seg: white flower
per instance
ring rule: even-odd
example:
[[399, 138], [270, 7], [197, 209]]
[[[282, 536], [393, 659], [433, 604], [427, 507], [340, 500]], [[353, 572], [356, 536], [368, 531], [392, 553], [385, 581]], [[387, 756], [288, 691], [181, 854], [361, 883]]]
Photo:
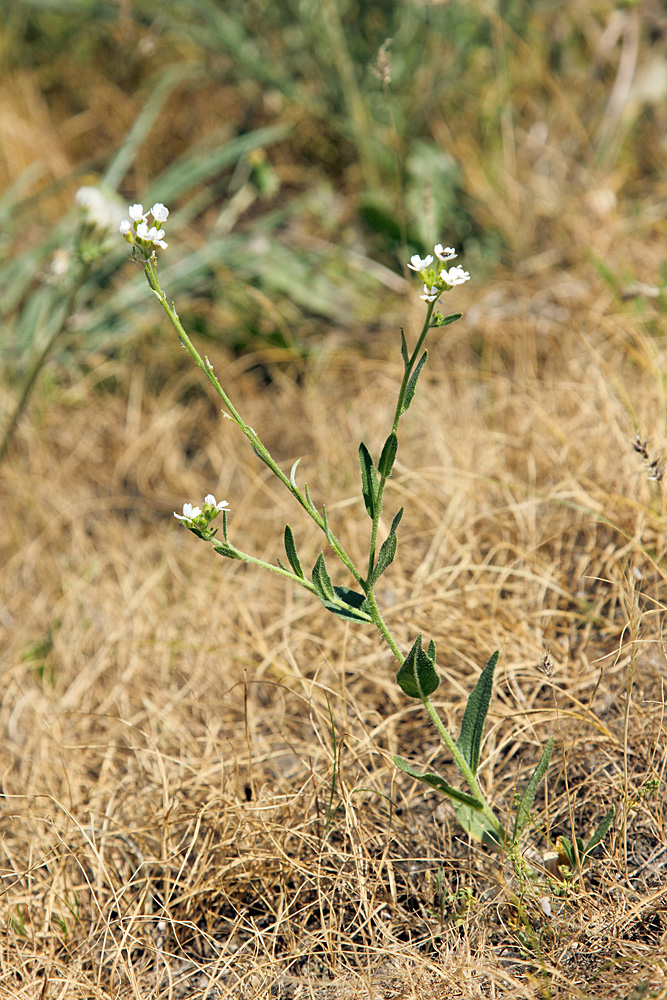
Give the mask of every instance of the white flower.
[[205, 504], [213, 506], [217, 511], [223, 510], [224, 508], [228, 507], [228, 501], [225, 500], [218, 503], [216, 503], [215, 495], [209, 494], [205, 497]]
[[129, 207], [129, 212], [130, 218], [137, 222], [140, 220], [144, 220], [147, 214], [143, 212], [143, 206], [140, 204], [136, 204]]
[[189, 503], [184, 503], [183, 508], [183, 515], [174, 512], [174, 516], [181, 521], [191, 521], [195, 518], [200, 516], [202, 512], [199, 507], [194, 507]]
[[123, 219], [119, 226], [119, 231], [121, 235], [125, 236], [130, 233], [132, 226], [128, 220]]
[[164, 230], [159, 230], [155, 227], [148, 228], [146, 221], [139, 223], [136, 229], [137, 236], [142, 240], [155, 244], [165, 249], [168, 245], [163, 239], [165, 234]]
[[462, 284], [470, 279], [470, 274], [461, 267], [459, 266], [454, 266], [448, 270], [444, 269], [440, 272], [440, 277], [448, 284], [452, 286]]
[[152, 206], [151, 212], [154, 218], [157, 222], [162, 223], [166, 221], [169, 215], [169, 210], [161, 203], [157, 203]]
[[440, 261], [445, 262], [455, 258], [457, 255], [453, 247], [443, 247], [442, 244], [437, 244], [434, 248], [434, 252], [436, 256]]
[[433, 258], [430, 254], [422, 260], [418, 254], [416, 254], [411, 257], [408, 267], [416, 271], [420, 271], [429, 266], [433, 262]]
[[424, 284], [423, 289], [423, 294], [419, 297], [428, 302], [432, 302], [436, 301], [440, 294], [440, 290], [435, 286], [431, 286]]

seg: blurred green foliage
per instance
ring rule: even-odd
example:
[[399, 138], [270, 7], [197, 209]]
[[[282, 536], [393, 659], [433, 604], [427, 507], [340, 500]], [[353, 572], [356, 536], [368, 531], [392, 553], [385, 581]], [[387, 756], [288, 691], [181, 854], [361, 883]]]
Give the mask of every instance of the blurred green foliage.
[[[562, 214], [562, 192], [572, 174], [624, 156], [626, 172], [646, 159], [633, 142], [646, 139], [652, 108], [639, 104], [631, 117], [611, 114], [609, 100], [629, 20], [638, 12], [605, 0], [586, 5], [539, 0], [364, 3], [358, 0], [137, 0], [131, 5], [92, 0], [2, 0], [4, 71], [33, 73], [52, 115], [62, 127], [94, 108], [97, 121], [67, 152], [76, 165], [70, 176], [38, 181], [39, 163], [19, 177], [0, 203], [0, 311], [5, 329], [1, 359], [18, 375], [48, 335], [66, 291], [53, 280], [53, 253], [71, 250], [77, 223], [74, 211], [44, 220], [44, 206], [92, 175], [128, 202], [160, 200], [172, 208], [162, 269], [164, 284], [208, 336], [221, 338], [236, 351], [268, 341], [304, 351], [323, 323], [360, 329], [401, 286], [404, 260], [442, 240], [464, 248], [467, 263], [478, 267], [541, 248]], [[120, 241], [79, 292], [68, 336], [58, 342], [59, 358], [71, 361], [89, 350], [113, 351], [141, 331], [146, 307], [141, 275], [126, 264], [126, 248]], [[117, 117], [100, 114], [114, 93], [127, 102]], [[615, 45], [601, 46], [615, 19], [620, 19]]]

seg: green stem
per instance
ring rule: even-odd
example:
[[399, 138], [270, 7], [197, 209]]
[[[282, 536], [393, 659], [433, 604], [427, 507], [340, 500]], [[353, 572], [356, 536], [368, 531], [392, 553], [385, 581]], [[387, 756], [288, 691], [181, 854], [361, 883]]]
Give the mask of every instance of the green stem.
[[482, 811], [493, 827], [499, 833], [501, 842], [504, 838], [504, 831], [497, 817], [486, 801], [475, 776], [453, 739], [445, 727], [437, 712], [428, 697], [424, 696], [422, 701], [434, 725], [445, 744], [452, 754], [457, 767], [467, 783], [473, 795], [482, 805]]
[[305, 495], [294, 485], [277, 464], [253, 428], [246, 424], [218, 380], [208, 359], [202, 359], [183, 327], [173, 305], [170, 306], [159, 284], [154, 261], [144, 261], [144, 268], [150, 286], [168, 316], [178, 335], [181, 344], [204, 373], [227, 408], [229, 417], [249, 440], [257, 456], [267, 465], [324, 533], [330, 545], [340, 560], [352, 574], [359, 584], [363, 586], [363, 578], [340, 542], [331, 530], [325, 517], [319, 513], [310, 499], [306, 486]]
[[[430, 326], [431, 318], [436, 303], [432, 302], [428, 304], [426, 316], [420, 335], [413, 351], [408, 360], [404, 365], [404, 372], [399, 392], [392, 425], [392, 433], [396, 433], [402, 414], [402, 409], [407, 386]], [[372, 523], [371, 536], [369, 550], [368, 577], [370, 580], [375, 563], [379, 521], [383, 506], [383, 498], [387, 477], [386, 471], [381, 474], [377, 497], [376, 507]]]

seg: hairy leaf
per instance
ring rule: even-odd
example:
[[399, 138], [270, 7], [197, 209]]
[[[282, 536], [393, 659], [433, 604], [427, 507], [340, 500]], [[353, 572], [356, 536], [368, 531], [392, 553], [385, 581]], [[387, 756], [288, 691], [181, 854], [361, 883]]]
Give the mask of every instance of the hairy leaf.
[[375, 515], [377, 497], [379, 486], [376, 473], [373, 464], [372, 459], [366, 445], [362, 442], [359, 447], [359, 457], [361, 470], [362, 486], [362, 492], [365, 505], [369, 517], [373, 519]]
[[380, 474], [386, 477], [390, 475], [396, 456], [398, 447], [398, 437], [393, 430], [384, 444], [378, 466], [378, 470]]
[[305, 579], [304, 575], [297, 553], [292, 530], [290, 526], [286, 524], [284, 532], [284, 543], [287, 556], [294, 573], [302, 579]]
[[400, 413], [405, 413], [412, 401], [419, 376], [428, 356], [428, 352], [426, 350], [419, 360], [407, 384]]
[[442, 794], [447, 796], [456, 801], [463, 804], [472, 810], [479, 811], [483, 809], [483, 805], [472, 796], [456, 789], [435, 773], [420, 772], [407, 763], [403, 757], [393, 755], [393, 761], [397, 767], [414, 778], [435, 789]]
[[582, 861], [589, 856], [593, 849], [603, 840], [610, 828], [615, 816], [615, 806], [612, 805], [597, 827], [595, 831], [587, 844], [582, 856]]
[[522, 833], [530, 816], [530, 812], [539, 784], [547, 769], [553, 748], [553, 737], [550, 736], [539, 761], [525, 788], [517, 810], [513, 838], [513, 844], [518, 845]]
[[420, 632], [399, 670], [396, 679], [398, 684], [407, 696], [422, 700], [435, 691], [440, 683], [440, 679], [431, 660], [422, 648], [422, 635]]
[[365, 623], [372, 622], [372, 618], [368, 611], [365, 595], [346, 587], [337, 586], [333, 588], [336, 599], [335, 602], [323, 601], [324, 607], [332, 613], [345, 620], [351, 620]]
[[500, 652], [496, 650], [488, 661], [468, 699], [462, 722], [457, 746], [475, 775], [477, 771], [483, 732], [491, 698], [494, 673]]
[[332, 582], [327, 570], [323, 553], [320, 553], [311, 573], [311, 578], [318, 596], [323, 603], [329, 601], [335, 603], [335, 593]]

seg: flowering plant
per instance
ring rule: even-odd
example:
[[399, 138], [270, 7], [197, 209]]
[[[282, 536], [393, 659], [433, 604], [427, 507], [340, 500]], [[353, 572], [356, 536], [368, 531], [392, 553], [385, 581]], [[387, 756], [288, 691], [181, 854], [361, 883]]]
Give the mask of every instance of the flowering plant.
[[[549, 763], [553, 742], [550, 738], [517, 804], [513, 830], [501, 822], [484, 796], [478, 777], [483, 731], [491, 697], [498, 650], [491, 655], [467, 701], [457, 741], [453, 739], [430, 700], [440, 681], [436, 668], [436, 646], [432, 638], [424, 650], [421, 633], [405, 655], [384, 620], [376, 598], [376, 585], [395, 558], [403, 507], [394, 514], [387, 537], [380, 543], [379, 530], [387, 483], [392, 472], [399, 445], [398, 433], [401, 419], [410, 405], [429, 353], [423, 347], [429, 329], [445, 327], [460, 318], [460, 313], [444, 315], [435, 308], [441, 296], [471, 278], [461, 266], [444, 267], [457, 256], [455, 249], [438, 244], [426, 258], [414, 255], [407, 266], [421, 277], [426, 311], [423, 326], [412, 350], [401, 330], [400, 347], [404, 368], [390, 431], [376, 461], [363, 441], [359, 446], [361, 491], [370, 526], [369, 555], [363, 570], [357, 567], [333, 529], [325, 505], [320, 510], [312, 501], [307, 484], [301, 488], [297, 482], [298, 459], [286, 475], [253, 429], [243, 419], [216, 376], [208, 357], [201, 357], [183, 327], [173, 304], [169, 304], [157, 277], [157, 248], [165, 249], [163, 225], [170, 212], [159, 202], [147, 213], [140, 204], [129, 207], [130, 220], [122, 221], [119, 232], [132, 245], [132, 258], [143, 263], [148, 283], [176, 330], [182, 346], [201, 369], [225, 405], [228, 417], [247, 437], [256, 455], [275, 475], [322, 532], [330, 552], [346, 570], [354, 586], [334, 585], [323, 550], [307, 576], [302, 566], [292, 528], [287, 524], [284, 529], [286, 564], [279, 560], [274, 564], [255, 557], [236, 546], [229, 537], [226, 500], [219, 502], [209, 493], [200, 507], [185, 502], [182, 513], [173, 516], [220, 555], [256, 565], [292, 581], [317, 597], [326, 610], [349, 622], [374, 625], [398, 662], [397, 682], [407, 696], [421, 701], [468, 787], [464, 792], [434, 773], [419, 771], [398, 755], [393, 758], [396, 767], [452, 800], [458, 820], [469, 835], [495, 848], [508, 848], [516, 866], [520, 870], [519, 840], [528, 821], [536, 791]], [[222, 512], [221, 538], [212, 525]], [[157, 225], [149, 226], [147, 220], [150, 214]]]

